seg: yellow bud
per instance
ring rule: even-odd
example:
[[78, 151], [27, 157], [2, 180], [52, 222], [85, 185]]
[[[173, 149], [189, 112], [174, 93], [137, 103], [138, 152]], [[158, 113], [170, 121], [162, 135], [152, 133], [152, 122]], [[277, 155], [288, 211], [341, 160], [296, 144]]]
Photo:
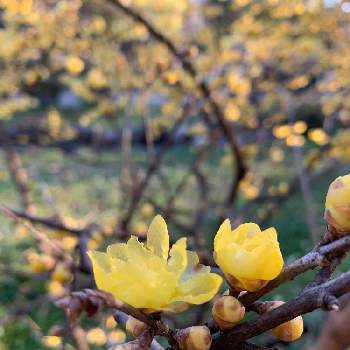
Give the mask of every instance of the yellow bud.
[[208, 328], [204, 326], [194, 326], [178, 331], [175, 337], [179, 344], [182, 350], [209, 350], [212, 340], [210, 332]]
[[71, 274], [68, 268], [63, 264], [57, 264], [55, 269], [53, 273], [52, 274], [52, 280], [63, 283], [69, 281], [71, 277]]
[[42, 342], [46, 347], [51, 348], [58, 348], [60, 347], [62, 343], [62, 339], [60, 337], [56, 336], [45, 336], [42, 338]]
[[86, 338], [89, 343], [98, 345], [100, 346], [105, 344], [107, 340], [106, 334], [105, 333], [103, 329], [99, 328], [93, 328], [87, 332]]
[[229, 295], [225, 295], [216, 300], [213, 306], [212, 311], [213, 318], [221, 330], [223, 330], [231, 328], [240, 322], [243, 318], [245, 314], [245, 307], [234, 297]]
[[[271, 333], [277, 338], [282, 341], [287, 342], [292, 342], [300, 338], [303, 332], [303, 319], [301, 316], [297, 316], [297, 317], [293, 319], [278, 326], [271, 330]], [[266, 304], [266, 311], [274, 309], [280, 306], [285, 303], [282, 301], [274, 301]]]
[[116, 327], [117, 325], [117, 323], [115, 319], [112, 315], [111, 315], [106, 318], [105, 324], [107, 328], [112, 329]]
[[149, 218], [153, 216], [154, 214], [154, 208], [152, 204], [148, 203], [144, 203], [142, 207], [141, 208], [141, 213], [145, 218]]
[[292, 342], [300, 338], [303, 332], [303, 317], [299, 316], [289, 321], [278, 326], [271, 331], [274, 336], [281, 340], [285, 342]]
[[338, 177], [337, 179], [332, 182], [330, 186], [326, 197], [325, 212], [325, 219], [329, 227], [330, 234], [336, 237], [343, 235], [350, 232], [350, 174]]
[[79, 57], [75, 56], [69, 56], [66, 61], [65, 63], [65, 67], [70, 74], [76, 75], [80, 74], [84, 69], [84, 63]]
[[131, 316], [130, 315], [126, 323], [126, 329], [128, 333], [135, 337], [137, 337], [141, 335], [148, 327], [144, 322], [142, 322], [135, 318]]

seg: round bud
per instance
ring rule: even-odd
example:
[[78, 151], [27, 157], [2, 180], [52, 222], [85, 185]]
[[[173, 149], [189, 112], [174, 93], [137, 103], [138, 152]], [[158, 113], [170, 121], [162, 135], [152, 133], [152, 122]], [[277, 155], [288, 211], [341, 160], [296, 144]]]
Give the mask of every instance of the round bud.
[[303, 332], [303, 318], [300, 316], [297, 317], [289, 321], [278, 326], [271, 331], [274, 336], [279, 339], [285, 342], [292, 342], [300, 338]]
[[144, 322], [142, 322], [135, 318], [131, 316], [130, 315], [126, 323], [126, 329], [129, 334], [135, 337], [139, 337], [148, 327]]
[[329, 232], [326, 238], [328, 239], [335, 238], [350, 232], [350, 174], [342, 176], [333, 181], [329, 187], [328, 192], [326, 197], [325, 210], [325, 219], [327, 223], [329, 228]]
[[[277, 338], [282, 341], [287, 342], [292, 342], [300, 338], [303, 332], [303, 319], [301, 316], [297, 316], [297, 317], [293, 319], [278, 326], [271, 330], [271, 333]], [[266, 303], [266, 312], [280, 306], [285, 303], [281, 301], [275, 301]]]
[[225, 295], [216, 300], [214, 303], [212, 310], [213, 319], [221, 330], [223, 330], [231, 328], [240, 322], [243, 318], [245, 314], [245, 309], [243, 305], [234, 297], [229, 295]]
[[181, 349], [184, 350], [209, 350], [211, 345], [212, 340], [210, 332], [208, 328], [204, 326], [193, 326], [188, 328], [181, 330], [176, 333], [175, 337], [178, 342]]
[[66, 265], [62, 263], [58, 263], [55, 268], [55, 269], [52, 274], [52, 280], [62, 283], [64, 283], [70, 280], [72, 276], [69, 269]]

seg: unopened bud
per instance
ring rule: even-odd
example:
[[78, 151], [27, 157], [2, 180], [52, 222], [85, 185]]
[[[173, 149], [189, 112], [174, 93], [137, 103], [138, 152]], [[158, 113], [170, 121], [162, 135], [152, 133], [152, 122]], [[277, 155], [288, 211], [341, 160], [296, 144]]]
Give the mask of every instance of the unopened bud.
[[329, 231], [326, 238], [330, 239], [333, 237], [335, 238], [341, 236], [350, 232], [350, 174], [343, 176], [339, 177], [331, 183], [326, 197], [325, 212], [325, 219], [328, 225]]
[[[271, 331], [274, 336], [280, 340], [286, 342], [292, 342], [300, 338], [303, 332], [303, 319], [301, 316], [297, 316], [297, 317], [274, 328]], [[266, 304], [268, 311], [280, 306], [285, 303], [281, 301], [276, 301], [274, 302], [270, 302]]]
[[58, 264], [57, 264], [53, 273], [52, 274], [52, 280], [62, 283], [64, 283], [70, 280], [72, 276], [69, 269], [65, 264], [60, 263]]
[[245, 314], [245, 307], [234, 297], [229, 295], [225, 295], [216, 300], [213, 306], [212, 311], [213, 318], [216, 323], [221, 330], [223, 330], [231, 328], [240, 322], [243, 318]]
[[212, 340], [210, 332], [208, 328], [204, 326], [193, 326], [188, 328], [178, 331], [175, 337], [178, 342], [181, 349], [184, 350], [209, 350]]
[[145, 323], [131, 316], [130, 315], [126, 323], [126, 329], [129, 334], [135, 337], [139, 337], [148, 327]]

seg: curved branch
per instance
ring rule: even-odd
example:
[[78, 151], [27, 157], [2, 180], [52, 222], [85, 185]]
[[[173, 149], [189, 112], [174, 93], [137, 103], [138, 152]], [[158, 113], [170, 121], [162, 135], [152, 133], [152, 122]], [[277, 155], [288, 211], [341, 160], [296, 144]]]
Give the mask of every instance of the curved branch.
[[208, 84], [202, 79], [194, 66], [187, 56], [186, 53], [178, 49], [174, 43], [143, 16], [133, 9], [125, 5], [119, 0], [104, 0], [107, 2], [122, 11], [126, 15], [135, 21], [143, 25], [152, 37], [165, 46], [166, 46], [169, 51], [181, 64], [184, 70], [192, 78], [199, 93], [208, 104], [216, 120], [229, 144], [233, 156], [236, 161], [233, 165], [233, 169], [234, 175], [232, 184], [225, 201], [227, 205], [231, 204], [234, 200], [237, 193], [239, 182], [245, 175], [246, 169], [242, 155], [232, 129], [227, 121], [221, 108], [213, 96]]
[[279, 307], [268, 312], [251, 321], [244, 322], [228, 332], [222, 333], [216, 338], [211, 349], [224, 349], [233, 348], [242, 342], [258, 335], [296, 317], [310, 312], [319, 308], [328, 308], [327, 301], [329, 296], [338, 297], [350, 291], [350, 270], [336, 278], [319, 286], [306, 290], [299, 296], [287, 302]]

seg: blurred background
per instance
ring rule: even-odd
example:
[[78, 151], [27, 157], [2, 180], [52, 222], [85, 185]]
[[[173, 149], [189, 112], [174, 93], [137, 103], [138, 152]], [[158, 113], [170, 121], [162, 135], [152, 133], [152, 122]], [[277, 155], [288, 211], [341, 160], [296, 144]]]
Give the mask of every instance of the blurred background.
[[[123, 241], [132, 233], [144, 238], [150, 221], [156, 213], [162, 214], [169, 224], [172, 241], [187, 234], [190, 248], [198, 251], [203, 262], [213, 265], [211, 253], [213, 237], [222, 219], [229, 216], [235, 226], [242, 222], [256, 222], [263, 228], [276, 227], [286, 263], [305, 254], [324, 234], [323, 211], [325, 194], [332, 178], [350, 171], [350, 2], [333, 0], [43, 0], [0, 0], [0, 350], [76, 349], [64, 313], [52, 303], [71, 291], [93, 286], [89, 262], [85, 254], [87, 249], [103, 249], [112, 242]], [[124, 327], [114, 322], [111, 313], [105, 312], [81, 321], [91, 349], [105, 349], [126, 339]], [[283, 349], [301, 349], [316, 338], [324, 313], [316, 312], [305, 317], [306, 335], [294, 345], [276, 344]], [[171, 325], [178, 327], [207, 321], [211, 306], [203, 305], [178, 316], [166, 316]], [[296, 295], [311, 277], [311, 272], [272, 292], [269, 298], [287, 299]], [[259, 341], [267, 345], [275, 344], [275, 340], [266, 333]], [[346, 259], [342, 269], [350, 266]]]

